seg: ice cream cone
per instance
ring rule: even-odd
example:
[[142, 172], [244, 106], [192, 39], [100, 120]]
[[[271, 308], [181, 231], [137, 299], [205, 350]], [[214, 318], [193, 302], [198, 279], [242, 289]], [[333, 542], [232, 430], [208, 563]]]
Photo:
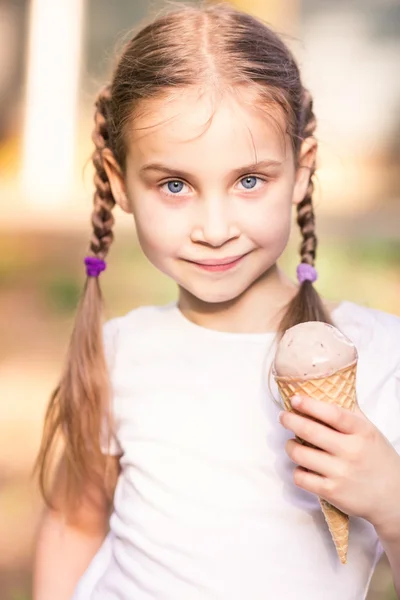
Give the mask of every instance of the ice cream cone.
[[[356, 379], [357, 359], [349, 365], [326, 377], [304, 380], [300, 378], [279, 376], [274, 375], [286, 410], [298, 413], [291, 405], [291, 398], [296, 394], [305, 395], [325, 402], [332, 403], [350, 410], [354, 410], [356, 403]], [[347, 556], [349, 533], [349, 517], [344, 513], [324, 499], [319, 498], [320, 504], [341, 562], [345, 564], [347, 560]], [[298, 441], [308, 446], [314, 446], [295, 436]]]

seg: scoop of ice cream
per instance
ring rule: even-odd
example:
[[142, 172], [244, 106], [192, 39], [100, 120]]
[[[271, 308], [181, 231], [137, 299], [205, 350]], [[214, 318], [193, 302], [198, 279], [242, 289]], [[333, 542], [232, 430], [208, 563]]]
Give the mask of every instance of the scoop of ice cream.
[[287, 330], [279, 342], [275, 358], [274, 369], [276, 375], [306, 379], [311, 379], [328, 376], [352, 363], [357, 357], [357, 351], [352, 341], [331, 325], [321, 322], [310, 321], [296, 325]]

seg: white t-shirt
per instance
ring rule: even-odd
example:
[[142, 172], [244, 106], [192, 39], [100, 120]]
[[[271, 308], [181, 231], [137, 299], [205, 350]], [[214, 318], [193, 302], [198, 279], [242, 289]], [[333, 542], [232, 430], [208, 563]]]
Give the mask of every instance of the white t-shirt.
[[[192, 324], [173, 303], [161, 307], [145, 306], [105, 324], [105, 342], [113, 389], [113, 407], [118, 432], [113, 451], [122, 451], [122, 471], [117, 484], [109, 535], [79, 583], [73, 600], [292, 600], [363, 600], [382, 549], [373, 526], [362, 518], [351, 518], [347, 566], [340, 563], [316, 496], [296, 487], [291, 476], [295, 465], [285, 453], [285, 441], [294, 435], [278, 423], [278, 391], [273, 379], [269, 390], [268, 375], [275, 348], [274, 333], [245, 334], [220, 332]], [[332, 314], [337, 326], [356, 343], [359, 354], [357, 385], [359, 406], [400, 452], [400, 318], [344, 301]]]

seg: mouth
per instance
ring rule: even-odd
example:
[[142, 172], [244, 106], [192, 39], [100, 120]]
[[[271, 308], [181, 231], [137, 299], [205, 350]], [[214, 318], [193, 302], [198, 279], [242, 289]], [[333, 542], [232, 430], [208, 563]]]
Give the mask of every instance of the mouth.
[[214, 272], [226, 271], [233, 268], [240, 263], [246, 254], [236, 256], [218, 259], [211, 259], [200, 261], [187, 261], [202, 269], [207, 271]]

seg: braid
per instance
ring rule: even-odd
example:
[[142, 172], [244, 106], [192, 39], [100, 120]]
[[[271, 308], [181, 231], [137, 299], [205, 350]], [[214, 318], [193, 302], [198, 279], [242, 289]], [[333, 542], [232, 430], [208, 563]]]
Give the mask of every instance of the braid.
[[112, 228], [114, 223], [114, 218], [111, 212], [115, 204], [107, 174], [103, 162], [103, 157], [102, 153], [105, 148], [109, 147], [108, 112], [108, 107], [111, 95], [110, 86], [106, 86], [99, 94], [96, 100], [95, 125], [92, 135], [92, 139], [95, 145], [95, 149], [92, 155], [92, 159], [95, 169], [94, 179], [95, 189], [93, 200], [93, 208], [91, 220], [93, 228], [93, 232], [90, 243], [90, 248], [94, 255], [104, 259], [113, 240]]
[[[299, 323], [310, 321], [320, 321], [332, 323], [330, 316], [323, 303], [318, 293], [311, 282], [306, 280], [299, 287], [297, 293], [288, 304], [279, 325], [279, 336], [283, 335], [286, 330]], [[300, 229], [302, 240], [300, 247], [301, 262], [314, 266], [317, 244], [317, 238], [315, 234], [315, 218], [312, 199], [314, 189], [313, 178], [316, 168], [315, 161], [311, 168], [307, 190], [305, 196], [297, 206], [297, 223]], [[299, 122], [299, 139], [304, 140], [313, 136], [316, 128], [316, 120], [313, 110], [313, 101], [309, 91], [303, 88], [302, 107]]]
[[[317, 244], [317, 238], [315, 234], [315, 218], [312, 200], [314, 188], [313, 178], [316, 168], [315, 163], [311, 166], [309, 182], [304, 199], [297, 205], [297, 224], [299, 225], [302, 238], [300, 249], [301, 262], [314, 266]], [[301, 138], [304, 139], [313, 136], [316, 128], [316, 119], [313, 110], [313, 100], [311, 95], [305, 88], [303, 92], [302, 115], [300, 121], [303, 129], [300, 133]]]
[[[100, 447], [100, 441], [105, 427], [110, 436], [113, 429], [113, 423], [109, 408], [110, 404], [110, 386], [104, 350], [102, 318], [103, 300], [98, 278], [89, 276], [86, 281], [77, 312], [63, 375], [51, 398], [46, 416], [44, 436], [35, 467], [39, 472], [39, 481], [43, 496], [48, 506], [55, 506], [59, 497], [49, 485], [54, 447], [60, 434], [65, 443], [63, 459], [66, 496], [62, 500], [62, 510], [68, 514], [82, 497], [83, 491], [89, 487], [106, 493], [108, 498], [112, 497], [113, 484], [111, 480], [114, 476], [111, 463]], [[114, 221], [111, 211], [115, 204], [107, 174], [104, 165], [103, 151], [110, 145], [108, 126], [108, 107], [110, 99], [110, 88], [106, 87], [99, 94], [96, 102], [95, 125], [92, 137], [95, 147], [92, 158], [95, 169], [94, 180], [95, 187], [92, 217], [93, 232], [90, 242], [90, 249], [97, 258], [105, 259], [113, 238], [112, 229]]]

